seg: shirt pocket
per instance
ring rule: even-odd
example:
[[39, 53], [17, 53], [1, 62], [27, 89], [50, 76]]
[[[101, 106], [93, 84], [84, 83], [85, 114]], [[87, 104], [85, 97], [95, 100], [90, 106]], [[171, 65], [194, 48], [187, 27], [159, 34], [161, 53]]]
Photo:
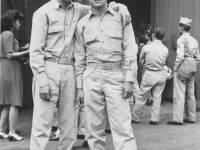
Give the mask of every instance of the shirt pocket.
[[107, 31], [107, 33], [108, 37], [107, 35], [107, 40], [109, 47], [113, 50], [118, 51], [122, 51], [122, 47], [123, 39], [122, 30], [111, 30]]
[[85, 44], [89, 44], [94, 41], [95, 41], [97, 36], [96, 35], [95, 33], [91, 34], [84, 35], [84, 38]]
[[109, 37], [113, 38], [122, 39], [122, 30], [110, 30], [106, 33], [108, 33]]
[[63, 29], [64, 31], [64, 27], [58, 22], [55, 23], [50, 25], [48, 29], [48, 31], [46, 43], [48, 43], [45, 45], [49, 48], [53, 48], [52, 47], [60, 45], [62, 41], [62, 38], [64, 34]]
[[97, 37], [96, 33], [94, 33], [90, 34], [84, 35], [84, 42], [87, 49], [87, 55], [90, 56], [96, 56], [97, 43], [97, 41], [95, 45], [95, 42]]
[[62, 32], [64, 29], [64, 27], [59, 23], [54, 23], [53, 25], [49, 26], [48, 33], [49, 34], [54, 34]]

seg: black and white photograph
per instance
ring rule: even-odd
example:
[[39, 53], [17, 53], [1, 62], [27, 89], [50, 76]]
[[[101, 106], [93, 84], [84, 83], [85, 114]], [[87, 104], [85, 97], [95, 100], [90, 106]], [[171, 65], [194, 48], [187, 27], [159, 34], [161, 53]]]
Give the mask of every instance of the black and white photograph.
[[0, 150], [200, 150], [200, 52], [199, 48], [200, 36], [200, 0], [0, 0], [1, 31], [0, 36], [1, 43], [0, 47]]

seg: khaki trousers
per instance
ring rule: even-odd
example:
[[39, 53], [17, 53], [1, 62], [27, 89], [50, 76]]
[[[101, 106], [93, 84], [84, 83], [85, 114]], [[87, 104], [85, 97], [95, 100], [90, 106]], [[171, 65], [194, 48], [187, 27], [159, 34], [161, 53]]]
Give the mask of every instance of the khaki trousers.
[[124, 81], [124, 76], [120, 70], [108, 70], [108, 71], [90, 68], [88, 66], [83, 75], [83, 80], [84, 78], [83, 85], [85, 105], [86, 124], [89, 135], [88, 138], [88, 142], [91, 150], [105, 150], [106, 142], [105, 126], [106, 114], [106, 106], [107, 110], [113, 138], [113, 142], [115, 150], [136, 150], [136, 141], [134, 137], [133, 132], [131, 125], [131, 116], [129, 104], [129, 99], [123, 99], [121, 94], [122, 88]]
[[77, 105], [79, 104], [76, 104], [76, 120], [77, 130], [76, 128], [77, 132], [75, 132], [79, 135], [83, 135], [85, 136], [85, 140], [87, 140], [88, 135], [86, 125], [85, 110], [85, 108], [82, 108]]
[[160, 111], [160, 107], [161, 103], [162, 93], [164, 89], [166, 82], [166, 78], [165, 74], [163, 70], [159, 71], [156, 71], [146, 70], [143, 76], [139, 91], [139, 97], [138, 101], [137, 99], [133, 108], [132, 119], [138, 122], [141, 120], [142, 115], [144, 107], [145, 104], [149, 96], [149, 92], [152, 91], [153, 105], [151, 113], [151, 118], [150, 120], [155, 122], [159, 122]]
[[194, 92], [194, 77], [190, 80], [186, 82], [179, 80], [179, 79], [176, 72], [174, 72], [174, 81], [173, 98], [173, 117], [172, 121], [183, 123], [184, 116], [184, 106], [185, 108], [185, 119], [186, 119], [190, 121], [196, 121], [196, 102]]
[[59, 128], [61, 132], [58, 150], [72, 150], [72, 146], [73, 146], [76, 139], [75, 120], [75, 94], [76, 90], [75, 83], [75, 78], [74, 67], [70, 65], [63, 65], [50, 62], [45, 62], [45, 66], [46, 72], [48, 79], [52, 92], [50, 102], [40, 99], [39, 92], [39, 88], [38, 84], [36, 80], [33, 81], [34, 87], [34, 108], [32, 126], [31, 139], [30, 146], [30, 150], [46, 150], [46, 149], [51, 131], [53, 116], [56, 111], [57, 106], [58, 111]]

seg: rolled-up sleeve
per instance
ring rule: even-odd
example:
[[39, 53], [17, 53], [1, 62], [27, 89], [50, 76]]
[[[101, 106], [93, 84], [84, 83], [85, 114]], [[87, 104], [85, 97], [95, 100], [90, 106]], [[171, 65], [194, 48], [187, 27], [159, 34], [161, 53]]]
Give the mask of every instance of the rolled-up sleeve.
[[47, 85], [48, 85], [48, 79], [46, 75], [44, 63], [44, 52], [45, 42], [47, 34], [47, 27], [48, 29], [46, 14], [40, 11], [36, 11], [33, 16], [32, 27], [31, 37], [30, 52], [30, 65], [34, 75], [39, 84], [39, 88], [40, 87]]
[[86, 49], [84, 44], [83, 31], [79, 23], [78, 23], [76, 32], [75, 45], [74, 55], [75, 61], [76, 72], [77, 88], [83, 88], [83, 74], [86, 68]]
[[123, 70], [125, 70], [125, 81], [132, 82], [134, 82], [136, 77], [137, 67], [137, 57], [138, 47], [136, 43], [133, 29], [132, 24], [130, 24], [124, 28], [123, 31], [123, 45], [124, 55], [124, 59]]

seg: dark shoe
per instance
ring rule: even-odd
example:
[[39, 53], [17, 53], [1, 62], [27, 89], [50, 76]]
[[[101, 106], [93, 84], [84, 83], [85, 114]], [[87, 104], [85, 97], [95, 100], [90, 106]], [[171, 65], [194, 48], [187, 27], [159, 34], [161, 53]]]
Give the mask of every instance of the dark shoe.
[[196, 122], [194, 121], [190, 121], [186, 119], [184, 119], [183, 122], [185, 123], [189, 123], [194, 124]]
[[183, 123], [171, 121], [167, 122], [168, 125], [182, 125]]
[[57, 131], [58, 127], [52, 127], [51, 131]]
[[147, 101], [146, 104], [146, 106], [153, 106], [153, 100], [149, 101]]
[[86, 140], [82, 143], [82, 147], [89, 149], [89, 145], [87, 140]]
[[8, 137], [9, 141], [19, 141], [23, 140], [23, 137], [18, 136], [17, 134], [13, 134], [11, 133]]
[[134, 120], [132, 120], [131, 123], [138, 124], [140, 123]]
[[85, 139], [85, 136], [83, 135], [77, 135], [77, 139]]
[[152, 121], [150, 121], [149, 124], [152, 125], [157, 125], [159, 123]]
[[53, 136], [49, 138], [49, 141], [59, 141], [59, 136], [57, 136], [54, 134]]
[[111, 130], [109, 129], [105, 129], [105, 133], [110, 134], [111, 134]]

